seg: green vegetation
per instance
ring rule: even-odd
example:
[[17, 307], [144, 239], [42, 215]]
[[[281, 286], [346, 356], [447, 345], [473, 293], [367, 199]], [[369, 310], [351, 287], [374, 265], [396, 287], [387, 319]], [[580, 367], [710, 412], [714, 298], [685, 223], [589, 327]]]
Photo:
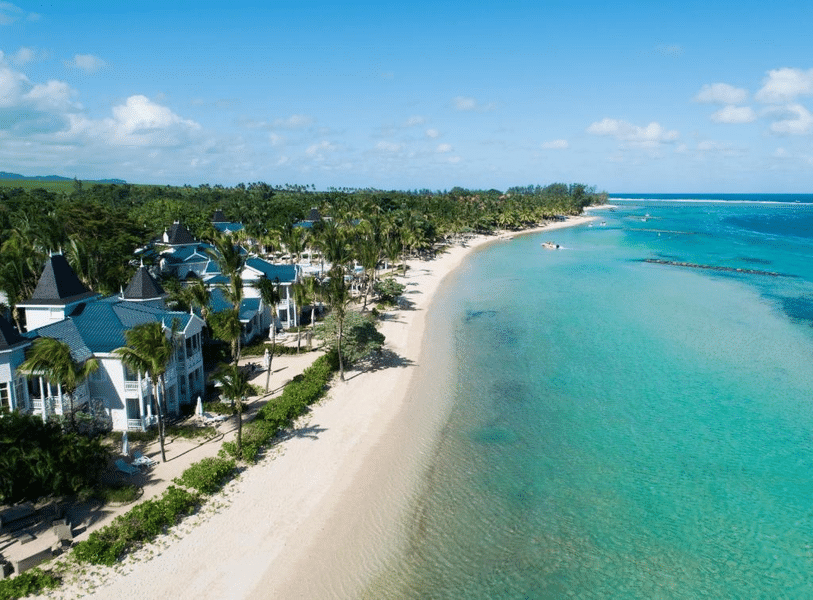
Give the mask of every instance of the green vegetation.
[[[384, 341], [384, 337], [376, 328], [373, 314], [364, 314], [354, 311], [348, 311], [344, 319], [343, 327], [342, 350], [346, 365], [351, 365], [381, 351]], [[325, 346], [333, 350], [337, 349], [339, 322], [331, 312], [316, 329], [317, 336], [324, 341]]]
[[378, 297], [379, 302], [385, 305], [393, 305], [398, 297], [405, 291], [406, 287], [402, 284], [398, 283], [394, 278], [390, 277], [378, 281], [374, 284], [373, 289], [374, 292]]
[[236, 464], [234, 460], [220, 457], [210, 457], [193, 464], [182, 473], [181, 477], [174, 479], [174, 483], [196, 490], [203, 494], [211, 494], [216, 492], [223, 486], [224, 482], [232, 478], [236, 473]]
[[95, 484], [98, 473], [106, 463], [107, 454], [98, 437], [92, 438], [72, 432], [64, 433], [58, 423], [45, 423], [37, 416], [13, 413], [0, 413], [0, 503], [11, 503], [23, 500], [35, 500], [43, 496], [56, 495], [89, 494]]
[[137, 486], [130, 484], [112, 484], [108, 485], [102, 485], [98, 486], [93, 495], [105, 503], [113, 503], [124, 504], [135, 501], [140, 496], [140, 490]]
[[13, 578], [9, 579], [0, 580], [0, 600], [14, 600], [32, 595], [37, 594], [44, 590], [51, 589], [58, 587], [61, 581], [59, 578], [38, 568], [34, 568], [23, 573]]
[[125, 554], [144, 542], [152, 540], [170, 526], [175, 524], [182, 515], [191, 514], [200, 501], [199, 495], [171, 485], [160, 498], [147, 500], [137, 505], [126, 513], [118, 517], [109, 525], [91, 533], [87, 540], [78, 543], [73, 550], [73, 556], [80, 561], [111, 566]]
[[[338, 368], [338, 361], [335, 351], [320, 357], [299, 376], [295, 377], [284, 389], [280, 397], [271, 399], [259, 410], [255, 419], [246, 425], [243, 435], [241, 459], [247, 462], [255, 462], [261, 448], [269, 442], [282, 429], [289, 426], [299, 416], [305, 413], [308, 407], [322, 397], [331, 376]], [[222, 455], [235, 457], [240, 456], [235, 442], [225, 442], [221, 450]]]

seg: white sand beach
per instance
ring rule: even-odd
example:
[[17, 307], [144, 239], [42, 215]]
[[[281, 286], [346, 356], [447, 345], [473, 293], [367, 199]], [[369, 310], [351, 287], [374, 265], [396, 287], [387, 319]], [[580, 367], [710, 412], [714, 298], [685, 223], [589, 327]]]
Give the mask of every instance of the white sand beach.
[[[71, 581], [43, 598], [174, 599], [352, 598], [400, 547], [402, 517], [444, 419], [444, 408], [415, 395], [413, 378], [428, 350], [423, 345], [427, 311], [442, 280], [476, 247], [515, 236], [517, 232], [494, 237], [476, 237], [463, 246], [455, 246], [432, 261], [411, 261], [404, 279], [412, 307], [390, 311], [380, 327], [386, 338], [385, 360], [373, 370], [346, 372], [346, 382], [335, 381], [327, 396], [296, 424], [295, 430], [210, 500], [200, 511], [112, 568], [88, 566]], [[217, 452], [220, 442], [183, 449], [179, 441], [176, 449], [168, 448], [169, 457], [184, 455], [184, 459], [161, 465], [164, 487], [190, 463]], [[274, 358], [275, 385], [301, 371], [305, 365], [300, 357]], [[582, 216], [541, 228], [545, 231], [584, 223], [596, 217]]]

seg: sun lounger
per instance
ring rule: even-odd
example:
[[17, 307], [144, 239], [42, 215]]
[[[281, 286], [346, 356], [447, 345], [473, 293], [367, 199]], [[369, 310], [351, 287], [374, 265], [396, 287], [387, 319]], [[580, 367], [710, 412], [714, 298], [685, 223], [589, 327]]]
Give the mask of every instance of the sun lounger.
[[206, 423], [214, 423], [224, 421], [228, 418], [226, 415], [217, 415], [206, 412], [203, 413], [203, 418]]
[[140, 473], [139, 469], [127, 463], [121, 458], [115, 461], [115, 465], [118, 470], [128, 475], [129, 476]]
[[151, 467], [157, 464], [157, 462], [151, 458], [145, 455], [140, 451], [137, 450], [133, 452], [134, 461], [132, 461], [132, 465], [139, 466]]

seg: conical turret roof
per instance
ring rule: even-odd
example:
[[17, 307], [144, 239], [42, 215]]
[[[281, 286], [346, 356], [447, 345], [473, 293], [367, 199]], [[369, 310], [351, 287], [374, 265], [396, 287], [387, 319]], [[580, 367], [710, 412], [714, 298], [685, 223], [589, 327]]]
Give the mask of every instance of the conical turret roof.
[[123, 294], [124, 300], [149, 300], [161, 298], [166, 294], [161, 286], [150, 274], [147, 268], [143, 265], [141, 265], [129, 283]]
[[66, 305], [76, 301], [95, 296], [96, 294], [88, 289], [79, 279], [62, 254], [54, 254], [46, 261], [45, 266], [33, 294], [30, 299], [17, 305], [41, 305], [45, 304]]

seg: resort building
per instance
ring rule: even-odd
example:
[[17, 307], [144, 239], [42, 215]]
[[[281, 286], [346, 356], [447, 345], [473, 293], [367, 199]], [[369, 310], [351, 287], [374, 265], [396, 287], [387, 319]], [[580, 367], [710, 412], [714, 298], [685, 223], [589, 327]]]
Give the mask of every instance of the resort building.
[[[292, 286], [301, 276], [299, 265], [274, 264], [260, 257], [251, 255], [240, 245], [237, 250], [246, 258], [242, 272], [244, 298], [240, 306], [240, 318], [243, 329], [241, 343], [248, 344], [271, 327], [272, 307], [265, 306], [255, 285], [262, 277], [278, 283], [281, 300], [276, 307], [276, 328], [287, 328], [298, 324]], [[197, 241], [184, 226], [177, 222], [163, 234], [159, 264], [162, 273], [167, 273], [183, 281], [198, 278], [207, 286], [211, 295], [210, 308], [215, 314], [231, 307], [218, 287], [229, 284], [228, 278], [222, 274], [215, 256], [216, 250], [213, 245]], [[221, 211], [216, 211], [214, 219], [224, 219], [213, 223], [235, 224], [226, 222]], [[240, 228], [225, 228], [232, 232]]]
[[0, 411], [7, 410], [12, 411], [19, 408], [23, 409], [27, 408], [26, 378], [17, 372], [17, 368], [25, 359], [25, 351], [31, 345], [31, 341], [21, 336], [9, 321], [0, 314]]
[[[164, 309], [164, 292], [142, 264], [125, 290], [119, 295], [103, 298], [89, 291], [76, 276], [61, 254], [48, 258], [32, 299], [18, 305], [25, 309], [26, 323], [35, 325], [22, 335], [13, 330], [7, 322], [2, 328], [4, 344], [0, 344], [0, 380], [11, 390], [9, 407], [43, 416], [70, 414], [70, 410], [88, 412], [105, 421], [115, 430], [143, 430], [155, 421], [152, 384], [143, 374], [130, 371], [113, 351], [126, 344], [125, 332], [140, 324], [152, 322], [162, 322], [168, 337], [174, 331], [177, 348], [165, 374], [167, 411], [170, 415], [179, 414], [181, 405], [190, 404], [205, 391], [201, 334], [205, 323], [197, 315]], [[61, 340], [69, 346], [72, 358], [80, 363], [92, 358], [98, 361], [99, 369], [80, 385], [72, 399], [66, 397], [58, 382], [50, 382], [41, 377], [26, 378], [16, 371], [24, 359], [25, 350], [40, 336]]]

